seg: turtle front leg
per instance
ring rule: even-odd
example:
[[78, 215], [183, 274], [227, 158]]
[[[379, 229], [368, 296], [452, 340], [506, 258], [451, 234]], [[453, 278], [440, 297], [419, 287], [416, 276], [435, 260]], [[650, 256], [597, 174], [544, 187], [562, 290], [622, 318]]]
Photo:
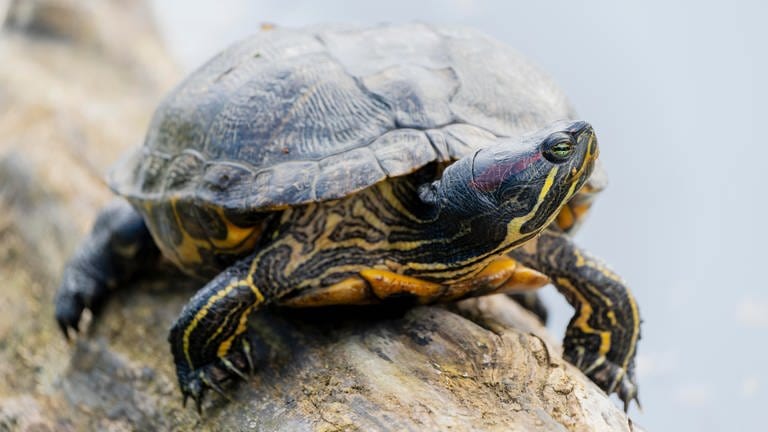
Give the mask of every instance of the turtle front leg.
[[159, 252], [140, 214], [126, 201], [118, 199], [106, 206], [98, 215], [91, 233], [64, 268], [61, 284], [55, 298], [55, 316], [60, 327], [66, 337], [70, 338], [70, 331], [77, 332], [84, 308], [94, 309], [106, 298], [110, 289], [132, 276], [140, 266], [159, 257]]
[[599, 261], [576, 246], [567, 235], [548, 229], [538, 239], [512, 252], [513, 257], [549, 276], [556, 287], [577, 311], [568, 326], [564, 341], [564, 358], [579, 368], [604, 390], [608, 393], [616, 392], [622, 400], [626, 411], [631, 400], [637, 401], [637, 387], [635, 377], [635, 360], [636, 346], [640, 336], [640, 318], [637, 304], [625, 282]]
[[239, 261], [225, 270], [197, 292], [184, 308], [181, 314], [172, 327], [169, 336], [169, 341], [184, 402], [191, 396], [200, 412], [205, 391], [211, 389], [227, 398], [219, 386], [220, 382], [236, 377], [246, 379], [244, 368], [253, 369], [250, 346], [244, 334], [247, 328], [247, 319], [252, 312], [270, 301], [254, 283], [252, 267], [256, 265], [252, 256]]

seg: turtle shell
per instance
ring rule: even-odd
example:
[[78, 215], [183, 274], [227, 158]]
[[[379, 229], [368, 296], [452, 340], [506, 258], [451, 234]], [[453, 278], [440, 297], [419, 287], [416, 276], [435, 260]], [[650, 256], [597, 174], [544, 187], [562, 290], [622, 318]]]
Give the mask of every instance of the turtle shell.
[[117, 193], [139, 202], [179, 199], [239, 211], [269, 211], [303, 203], [339, 198], [391, 177], [408, 174], [431, 162], [458, 159], [500, 137], [519, 136], [559, 119], [575, 117], [564, 95], [545, 75], [516, 52], [493, 39], [471, 30], [411, 24], [360, 29], [332, 27], [265, 30], [228, 48], [192, 74], [165, 99], [155, 113], [143, 147], [120, 162], [111, 173], [110, 184]]

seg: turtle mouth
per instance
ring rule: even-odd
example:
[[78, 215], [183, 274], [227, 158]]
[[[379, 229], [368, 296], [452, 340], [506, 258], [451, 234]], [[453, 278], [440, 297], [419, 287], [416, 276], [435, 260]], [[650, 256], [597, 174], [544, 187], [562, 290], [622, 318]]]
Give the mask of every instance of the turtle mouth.
[[584, 174], [587, 171], [591, 172], [594, 166], [594, 162], [596, 161], [596, 158], [589, 158], [577, 169], [574, 168], [573, 178], [572, 181], [586, 180], [587, 175]]
[[581, 163], [578, 168], [574, 167], [571, 168], [569, 183], [573, 183], [578, 182], [585, 183], [595, 164], [598, 159], [600, 151], [599, 147], [597, 144], [595, 136], [593, 134], [589, 139], [585, 153]]

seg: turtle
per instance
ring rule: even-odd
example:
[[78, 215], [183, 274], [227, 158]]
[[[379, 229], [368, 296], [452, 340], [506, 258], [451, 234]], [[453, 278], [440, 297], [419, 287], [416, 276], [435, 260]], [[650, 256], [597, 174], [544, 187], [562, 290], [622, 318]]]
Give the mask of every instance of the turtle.
[[576, 309], [564, 339], [564, 356], [609, 394], [616, 392], [626, 407], [637, 398], [634, 358], [640, 331], [639, 309], [625, 282], [599, 260], [576, 245], [571, 237], [605, 184], [594, 127], [579, 118], [561, 90], [545, 74], [508, 46], [475, 30], [418, 23], [369, 27], [326, 26], [266, 29], [227, 48], [188, 76], [159, 104], [142, 145], [119, 161], [109, 174], [109, 185], [118, 197], [99, 213], [91, 232], [66, 265], [55, 301], [55, 317], [67, 338], [77, 334], [82, 313], [102, 303], [110, 290], [161, 258], [201, 281], [202, 288], [189, 300], [170, 330], [169, 341], [184, 405], [191, 396], [200, 411], [205, 393], [253, 370], [251, 344], [246, 336], [249, 316], [268, 306], [301, 307], [400, 303], [429, 304], [498, 293], [514, 293], [530, 307], [539, 303], [529, 292], [551, 282]]

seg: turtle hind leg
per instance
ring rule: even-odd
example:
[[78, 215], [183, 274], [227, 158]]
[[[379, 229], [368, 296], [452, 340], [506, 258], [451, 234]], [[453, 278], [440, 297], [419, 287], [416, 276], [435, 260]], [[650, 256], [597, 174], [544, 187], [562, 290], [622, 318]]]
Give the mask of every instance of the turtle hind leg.
[[73, 257], [65, 266], [61, 283], [55, 298], [55, 317], [66, 338], [70, 338], [70, 332], [78, 332], [82, 314], [85, 309], [95, 310], [102, 304], [111, 288], [133, 275], [139, 266], [150, 260], [156, 260], [159, 253], [140, 214], [124, 200], [115, 200], [105, 207], [98, 216], [91, 233], [76, 251]]

